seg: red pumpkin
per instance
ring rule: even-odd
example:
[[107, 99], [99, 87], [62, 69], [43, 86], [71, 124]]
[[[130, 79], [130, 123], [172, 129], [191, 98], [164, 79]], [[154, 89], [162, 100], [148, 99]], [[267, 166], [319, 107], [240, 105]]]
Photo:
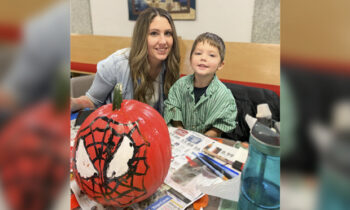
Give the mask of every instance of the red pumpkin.
[[133, 100], [124, 100], [121, 104], [121, 108], [113, 111], [112, 104], [104, 105], [92, 113], [82, 124], [77, 134], [73, 151], [73, 172], [75, 179], [83, 192], [84, 192], [92, 199], [104, 205], [111, 205], [120, 207], [124, 207], [143, 200], [152, 195], [163, 182], [167, 174], [170, 165], [171, 153], [171, 146], [169, 134], [167, 126], [161, 115], [149, 105]]

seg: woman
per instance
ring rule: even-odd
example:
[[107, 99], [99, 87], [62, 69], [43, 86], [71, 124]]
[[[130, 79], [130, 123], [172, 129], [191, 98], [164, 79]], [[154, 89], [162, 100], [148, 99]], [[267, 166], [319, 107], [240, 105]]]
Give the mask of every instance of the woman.
[[155, 108], [159, 113], [163, 114], [164, 105], [164, 101], [168, 94], [169, 90], [172, 85], [179, 77], [179, 65], [180, 61], [179, 48], [175, 27], [172, 19], [168, 12], [159, 8], [148, 8], [139, 15], [134, 28], [131, 47], [117, 51], [105, 59], [99, 62], [97, 66], [97, 72], [93, 83], [85, 96], [71, 99], [71, 110], [74, 111], [84, 108], [95, 108], [108, 103], [112, 102], [113, 92], [114, 86], [118, 83], [122, 83], [123, 99], [134, 99], [148, 104]]

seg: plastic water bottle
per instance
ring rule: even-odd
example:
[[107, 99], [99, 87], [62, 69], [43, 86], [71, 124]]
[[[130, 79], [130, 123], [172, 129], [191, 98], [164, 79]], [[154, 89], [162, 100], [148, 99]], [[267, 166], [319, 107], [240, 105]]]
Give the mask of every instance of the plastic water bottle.
[[280, 137], [278, 133], [273, 131], [267, 126], [257, 121], [252, 129], [250, 137], [250, 143], [248, 157], [241, 176], [240, 196], [238, 203], [238, 209], [245, 210], [255, 210], [276, 209], [280, 209]]

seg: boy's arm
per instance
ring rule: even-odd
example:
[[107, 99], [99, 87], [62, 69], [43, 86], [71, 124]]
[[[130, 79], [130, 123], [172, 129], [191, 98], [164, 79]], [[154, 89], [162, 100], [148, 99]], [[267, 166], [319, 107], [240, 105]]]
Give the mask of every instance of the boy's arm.
[[223, 131], [224, 133], [230, 132], [235, 129], [236, 125], [237, 108], [236, 105], [235, 100], [231, 92], [228, 92], [231, 90], [227, 90], [224, 94], [220, 95], [220, 98], [216, 100], [216, 103], [214, 103], [214, 107], [210, 108], [213, 110], [217, 110], [212, 114], [212, 118], [206, 123], [208, 124], [210, 129], [214, 128], [220, 131], [220, 135]]
[[178, 82], [176, 82], [170, 89], [169, 91], [168, 98], [164, 103], [165, 104], [164, 117], [165, 120], [168, 125], [170, 124], [175, 127], [180, 127], [180, 125], [183, 129], [182, 118], [181, 102], [182, 103], [181, 97], [181, 93]]
[[222, 131], [216, 128], [213, 127], [211, 128], [204, 133], [206, 136], [213, 137], [220, 137], [222, 132]]

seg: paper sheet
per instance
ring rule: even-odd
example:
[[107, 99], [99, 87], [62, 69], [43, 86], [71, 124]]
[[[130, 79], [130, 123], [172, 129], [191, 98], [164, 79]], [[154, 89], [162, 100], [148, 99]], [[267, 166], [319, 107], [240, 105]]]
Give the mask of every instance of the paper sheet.
[[241, 175], [240, 175], [231, 179], [224, 182], [223, 182], [209, 186], [197, 186], [200, 191], [206, 194], [218, 197], [237, 202], [239, 198], [240, 189]]
[[248, 155], [248, 149], [246, 149], [242, 147], [240, 147], [233, 158], [234, 161], [240, 161], [241, 163], [245, 163], [247, 159]]

